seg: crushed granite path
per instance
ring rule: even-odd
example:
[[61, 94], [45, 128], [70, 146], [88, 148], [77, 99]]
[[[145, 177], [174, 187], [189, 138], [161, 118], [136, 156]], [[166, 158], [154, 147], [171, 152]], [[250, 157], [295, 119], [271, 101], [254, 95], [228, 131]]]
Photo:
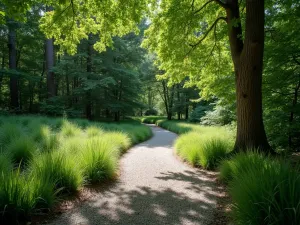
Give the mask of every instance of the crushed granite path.
[[218, 192], [215, 182], [215, 174], [188, 166], [177, 158], [174, 153], [172, 147], [177, 135], [173, 133], [155, 126], [151, 126], [154, 135], [150, 140], [135, 146], [126, 153], [122, 158], [120, 162], [120, 176], [117, 182], [107, 188], [100, 191], [87, 201], [68, 211], [59, 216], [50, 223], [53, 225], [163, 225], [192, 225], [213, 224], [213, 215], [215, 211]]

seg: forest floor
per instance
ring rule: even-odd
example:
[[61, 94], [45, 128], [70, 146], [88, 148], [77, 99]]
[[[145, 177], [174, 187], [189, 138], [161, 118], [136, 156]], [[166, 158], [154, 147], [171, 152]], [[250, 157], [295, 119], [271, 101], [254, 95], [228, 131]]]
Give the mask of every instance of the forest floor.
[[215, 219], [220, 219], [216, 216], [219, 206], [218, 200], [224, 192], [216, 180], [216, 173], [194, 168], [184, 163], [174, 155], [173, 143], [178, 135], [158, 127], [152, 126], [154, 136], [150, 140], [135, 146], [126, 153], [122, 158], [120, 164], [120, 175], [118, 180], [101, 188], [96, 189], [92, 197], [60, 215], [49, 224], [55, 225], [73, 225], [112, 224], [135, 225], [168, 224], [166, 225], [219, 224]]

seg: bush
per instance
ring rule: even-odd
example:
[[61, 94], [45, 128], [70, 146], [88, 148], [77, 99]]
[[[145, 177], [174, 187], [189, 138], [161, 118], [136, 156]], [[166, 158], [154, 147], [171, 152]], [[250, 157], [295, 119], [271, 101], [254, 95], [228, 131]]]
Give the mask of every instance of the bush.
[[298, 224], [300, 217], [300, 176], [298, 172], [288, 164], [280, 160], [273, 160], [256, 153], [241, 153], [221, 165], [221, 174], [223, 169], [223, 175], [229, 182], [229, 192], [232, 198], [233, 203], [232, 214], [234, 221], [238, 224], [266, 224], [270, 225], [281, 224], [289, 224], [294, 225]]
[[232, 137], [224, 137], [219, 134], [206, 133], [202, 134], [197, 132], [190, 132], [180, 136], [177, 140], [175, 144], [176, 151], [182, 158], [186, 160], [190, 163], [195, 166], [201, 166], [208, 169], [214, 169], [222, 159], [226, 157], [228, 153], [232, 150], [233, 146]]
[[64, 152], [56, 151], [49, 153], [45, 153], [34, 159], [31, 163], [31, 167], [30, 169], [32, 176], [39, 177], [43, 182], [48, 180], [55, 183], [55, 190], [61, 190], [65, 193], [74, 193], [82, 186], [84, 179], [82, 172], [79, 167], [77, 162], [71, 157]]
[[145, 111], [144, 115], [147, 116], [154, 116], [158, 115], [158, 111], [152, 108], [153, 109], [149, 109]]
[[157, 116], [144, 116], [146, 117], [141, 117], [140, 120], [142, 123], [151, 124], [157, 124], [155, 123], [159, 120], [165, 119], [165, 117]]
[[95, 137], [87, 140], [86, 147], [82, 152], [79, 158], [81, 167], [83, 170], [84, 174], [88, 181], [88, 182], [93, 183], [107, 179], [113, 178], [115, 176], [117, 168], [117, 163], [119, 154], [116, 145], [109, 140], [104, 138]]
[[25, 163], [27, 163], [34, 155], [37, 151], [37, 148], [34, 142], [29, 137], [23, 136], [17, 139], [16, 139], [7, 146], [6, 150], [8, 154], [10, 154], [14, 162], [18, 164], [22, 162], [22, 164]]

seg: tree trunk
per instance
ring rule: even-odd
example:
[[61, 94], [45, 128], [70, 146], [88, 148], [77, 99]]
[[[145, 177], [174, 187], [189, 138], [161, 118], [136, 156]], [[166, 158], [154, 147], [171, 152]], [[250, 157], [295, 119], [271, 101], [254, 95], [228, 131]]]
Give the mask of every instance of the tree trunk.
[[186, 97], [186, 101], [185, 114], [185, 120], [188, 120], [189, 118], [189, 103], [188, 105], [189, 101], [189, 100], [187, 96]]
[[294, 92], [294, 96], [292, 104], [292, 108], [290, 113], [289, 124], [290, 127], [288, 141], [290, 149], [291, 148], [293, 147], [293, 143], [292, 139], [293, 135], [292, 136], [293, 132], [291, 131], [291, 127], [293, 123], [294, 119], [294, 111], [296, 107], [298, 100], [298, 94], [300, 87], [300, 81], [299, 79], [298, 85], [295, 87]]
[[[229, 37], [232, 57], [235, 69], [236, 83], [237, 115], [237, 135], [234, 149], [237, 151], [245, 151], [248, 149], [258, 149], [265, 152], [273, 152], [267, 140], [262, 117], [262, 80], [263, 62], [264, 40], [264, 1], [258, 0], [246, 0], [246, 19], [245, 38], [243, 43], [241, 39], [242, 35], [242, 30], [240, 22], [237, 26], [229, 27]], [[229, 26], [234, 21], [240, 18], [239, 11], [238, 0], [232, 0], [227, 10], [227, 18]]]
[[[90, 73], [92, 72], [92, 48], [93, 48], [91, 40], [92, 38], [91, 33], [88, 37], [87, 57], [87, 72]], [[91, 96], [91, 92], [92, 91], [88, 90], [86, 92], [86, 108], [85, 106], [86, 111], [86, 115], [87, 119], [91, 120], [92, 118], [92, 109]], [[88, 77], [87, 79], [89, 79]]]
[[53, 39], [47, 39], [46, 42], [46, 62], [47, 80], [47, 94], [48, 98], [54, 97], [56, 92], [55, 89], [55, 80], [54, 73], [55, 72], [51, 71], [54, 65], [54, 50]]
[[[8, 43], [9, 53], [9, 69], [14, 70], [16, 70], [16, 61], [17, 57], [16, 46], [16, 34], [14, 26], [13, 21], [9, 21], [10, 25], [9, 23]], [[11, 103], [10, 101], [10, 106], [12, 110], [15, 110], [19, 108], [19, 93], [18, 95], [19, 90], [18, 83], [18, 79], [17, 75], [13, 74], [10, 77], [10, 97]]]
[[167, 114], [167, 120], [172, 120], [172, 114], [173, 113], [169, 112]]
[[[0, 104], [2, 101], [2, 83], [4, 74], [5, 73], [1, 72], [0, 77]], [[4, 70], [5, 66], [5, 57], [4, 48], [2, 48], [2, 56], [1, 65], [1, 69]]]

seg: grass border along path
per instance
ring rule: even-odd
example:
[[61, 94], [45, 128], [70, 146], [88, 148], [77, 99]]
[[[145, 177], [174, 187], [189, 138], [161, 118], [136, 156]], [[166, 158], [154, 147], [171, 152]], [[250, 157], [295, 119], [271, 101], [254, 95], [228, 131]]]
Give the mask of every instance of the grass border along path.
[[0, 185], [0, 224], [18, 224], [25, 221], [30, 221], [31, 215], [48, 212], [63, 196], [73, 195], [82, 189], [87, 184], [101, 183], [106, 180], [116, 178], [120, 156], [133, 145], [142, 142], [152, 136], [151, 128], [134, 121], [119, 123], [101, 123], [78, 119], [53, 118], [34, 116], [0, 116]]
[[[234, 134], [233, 129], [229, 129], [225, 127], [209, 127], [178, 121], [170, 121], [157, 117], [152, 117], [148, 118], [142, 118], [143, 122], [153, 122], [157, 125], [180, 135], [175, 144], [176, 153], [182, 158], [194, 166], [200, 166], [206, 169], [216, 169], [220, 171], [220, 180], [227, 185], [231, 199], [231, 210], [230, 215], [233, 222], [238, 225], [249, 224], [258, 225], [256, 224], [273, 225], [281, 224], [296, 225], [300, 225], [300, 181], [299, 166], [295, 168], [288, 160], [280, 157], [275, 158], [258, 153], [256, 149], [248, 149], [245, 153], [229, 154], [234, 145]], [[224, 212], [224, 207], [221, 207]]]

